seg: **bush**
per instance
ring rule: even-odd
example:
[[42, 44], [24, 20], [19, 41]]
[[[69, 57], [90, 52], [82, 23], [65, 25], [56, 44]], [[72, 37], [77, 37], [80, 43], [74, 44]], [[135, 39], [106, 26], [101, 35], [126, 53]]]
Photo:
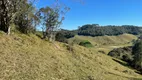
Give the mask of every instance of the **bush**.
[[58, 32], [57, 33], [55, 37], [55, 40], [61, 42], [67, 43], [67, 39], [71, 38], [75, 36], [75, 31], [62, 30]]
[[132, 48], [133, 47], [123, 47], [125, 48], [120, 48], [114, 49], [111, 51], [110, 51], [108, 55], [122, 60], [127, 62], [130, 63], [133, 61]]
[[93, 45], [88, 41], [82, 41], [78, 44], [85, 47], [93, 47]]
[[67, 43], [67, 38], [65, 38], [64, 34], [59, 32], [58, 32], [55, 37], [55, 40], [61, 42]]

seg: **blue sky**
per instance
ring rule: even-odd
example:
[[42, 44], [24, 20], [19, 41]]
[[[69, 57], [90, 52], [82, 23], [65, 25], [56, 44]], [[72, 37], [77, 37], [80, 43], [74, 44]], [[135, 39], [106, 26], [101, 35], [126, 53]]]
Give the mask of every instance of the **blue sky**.
[[[61, 25], [61, 28], [72, 30], [73, 29], [77, 29], [79, 25], [80, 26], [81, 26], [85, 24], [92, 24], [109, 25], [135, 25], [142, 26], [142, 0], [83, 0], [84, 4], [79, 3], [79, 1], [75, 0], [60, 0], [60, 2], [65, 4], [71, 8], [71, 10], [66, 14], [65, 19], [63, 22], [63, 25]], [[37, 5], [37, 7], [43, 7], [47, 5], [49, 6], [55, 1], [53, 0], [40, 0]]]

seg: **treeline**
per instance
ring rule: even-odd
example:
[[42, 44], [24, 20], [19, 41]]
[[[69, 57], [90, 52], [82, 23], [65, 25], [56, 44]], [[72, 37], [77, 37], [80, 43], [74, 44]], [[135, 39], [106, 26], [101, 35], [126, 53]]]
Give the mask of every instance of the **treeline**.
[[71, 31], [69, 30], [65, 30], [63, 29], [57, 33], [59, 35], [60, 33], [60, 36], [63, 35], [61, 36], [63, 37], [58, 37], [57, 41], [63, 42], [67, 40], [63, 40], [66, 39], [76, 36], [74, 35], [92, 36], [93, 37], [98, 36], [102, 36], [106, 35], [111, 36], [120, 35], [126, 33], [130, 34], [137, 35], [142, 33], [142, 27], [130, 25], [126, 25], [118, 26], [112, 25], [104, 26], [100, 26], [97, 24], [86, 24], [88, 25], [83, 25], [83, 26], [78, 28], [77, 30], [71, 30]]
[[141, 31], [142, 28], [138, 27], [139, 26], [128, 25], [118, 26], [112, 25], [104, 26], [100, 26], [97, 24], [91, 24], [93, 25], [87, 24], [89, 25], [85, 25], [79, 28], [78, 31], [78, 35], [91, 36], [102, 36], [107, 35], [111, 36], [114, 35], [118, 35], [126, 33], [132, 34], [136, 35], [142, 33], [142, 29]]

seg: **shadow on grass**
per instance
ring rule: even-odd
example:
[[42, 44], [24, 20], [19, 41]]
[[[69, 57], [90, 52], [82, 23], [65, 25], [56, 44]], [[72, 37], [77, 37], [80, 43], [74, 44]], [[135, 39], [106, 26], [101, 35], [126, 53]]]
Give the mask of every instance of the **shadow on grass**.
[[[116, 59], [111, 59], [118, 63], [122, 65], [131, 69], [135, 69], [131, 66], [126, 62], [120, 61]], [[133, 71], [136, 73], [142, 75], [142, 73], [141, 72], [136, 70], [137, 71]], [[142, 79], [136, 79], [138, 78], [134, 79], [135, 80], [142, 80]]]
[[43, 38], [40, 34], [36, 34], [36, 36], [42, 39]]
[[[142, 75], [142, 72], [138, 71], [135, 71], [135, 73]], [[141, 78], [141, 80], [142, 80], [142, 79]]]
[[120, 61], [116, 59], [111, 59], [118, 63], [122, 65], [130, 68], [130, 65], [127, 63]]
[[142, 80], [142, 78], [133, 78], [135, 79], [131, 79], [134, 80]]

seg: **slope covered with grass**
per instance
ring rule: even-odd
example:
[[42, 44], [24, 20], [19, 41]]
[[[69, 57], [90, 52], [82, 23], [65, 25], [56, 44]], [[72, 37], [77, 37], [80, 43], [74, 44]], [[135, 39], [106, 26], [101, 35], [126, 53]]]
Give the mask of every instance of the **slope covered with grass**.
[[115, 45], [126, 44], [130, 42], [134, 39], [137, 39], [137, 37], [133, 35], [129, 34], [121, 34], [123, 35], [115, 36], [106, 36], [108, 35], [104, 36], [93, 37], [87, 36], [80, 36], [76, 35], [75, 37], [70, 39], [70, 41], [75, 41], [73, 42], [78, 43], [83, 40], [87, 40], [91, 42], [95, 45]]
[[4, 34], [0, 34], [0, 79], [3, 80], [134, 80], [141, 79], [142, 77], [142, 76], [138, 74], [133, 70], [115, 61], [110, 57], [104, 54], [101, 54], [97, 49], [81, 47], [82, 46], [75, 45], [72, 47], [73, 51], [68, 51], [67, 48], [67, 44], [65, 44], [57, 42], [52, 43], [41, 39], [34, 35], [29, 35], [29, 36], [21, 34], [14, 34], [10, 36], [8, 36]]
[[106, 52], [104, 53], [107, 53], [111, 50], [115, 48], [117, 48], [126, 46], [130, 46], [134, 43], [132, 42], [137, 39], [137, 37], [133, 35], [129, 34], [121, 34], [123, 35], [113, 36], [106, 36], [108, 35], [104, 36], [93, 37], [87, 36], [80, 36], [76, 35], [75, 37], [71, 38], [67, 41], [69, 41], [69, 43], [74, 43], [78, 44], [82, 41], [87, 40], [92, 43], [96, 50], [102, 50]]

